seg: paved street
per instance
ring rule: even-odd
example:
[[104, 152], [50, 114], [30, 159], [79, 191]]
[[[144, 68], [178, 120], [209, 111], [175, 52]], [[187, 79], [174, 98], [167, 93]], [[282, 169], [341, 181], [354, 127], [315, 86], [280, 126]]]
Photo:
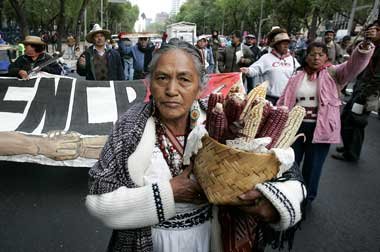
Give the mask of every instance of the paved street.
[[[61, 251], [73, 252], [94, 251], [105, 251], [110, 234], [110, 230], [106, 229], [97, 221], [88, 215], [84, 206], [84, 200], [87, 189], [87, 169], [83, 168], [61, 167], [50, 167], [31, 164], [22, 164], [1, 162], [0, 167], [1, 171], [0, 182], [0, 250], [6, 252], [31, 251], [48, 252]], [[308, 252], [321, 251], [334, 252], [359, 251], [380, 252], [380, 246], [380, 148], [380, 121], [373, 116], [367, 129], [367, 133], [362, 159], [358, 164], [348, 164], [328, 158], [324, 168], [319, 196], [308, 213], [306, 221], [302, 225], [302, 230], [298, 231], [293, 252]]]

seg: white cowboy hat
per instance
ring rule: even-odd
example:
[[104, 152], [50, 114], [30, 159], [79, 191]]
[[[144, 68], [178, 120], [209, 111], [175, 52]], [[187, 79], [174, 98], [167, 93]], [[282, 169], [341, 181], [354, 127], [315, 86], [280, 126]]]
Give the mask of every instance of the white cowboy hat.
[[107, 39], [109, 39], [111, 34], [109, 30], [102, 29], [99, 24], [94, 24], [94, 25], [92, 29], [86, 36], [86, 38], [87, 42], [92, 43], [93, 43], [93, 39], [94, 35], [98, 33], [102, 33], [106, 38]]
[[23, 44], [36, 45], [45, 45], [45, 42], [42, 41], [40, 37], [36, 36], [26, 36], [24, 42], [23, 40]]
[[273, 40], [270, 45], [272, 47], [276, 44], [282, 41], [289, 41], [290, 43], [290, 39], [287, 33], [278, 33], [273, 39]]

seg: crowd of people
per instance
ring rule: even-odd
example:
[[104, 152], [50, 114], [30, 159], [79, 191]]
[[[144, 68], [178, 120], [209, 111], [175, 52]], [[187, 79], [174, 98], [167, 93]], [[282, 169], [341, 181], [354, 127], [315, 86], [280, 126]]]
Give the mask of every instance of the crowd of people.
[[[341, 161], [355, 162], [359, 160], [369, 113], [379, 110], [380, 84], [380, 22], [376, 21], [367, 26], [362, 41], [352, 41], [351, 36], [345, 36], [340, 43], [336, 43], [334, 30], [326, 30], [322, 39], [315, 41], [306, 41], [300, 32], [293, 37], [284, 29], [275, 26], [267, 36], [265, 44], [258, 45], [255, 35], [235, 31], [230, 34], [230, 45], [223, 47], [217, 31], [213, 31], [210, 37], [198, 36], [195, 46], [174, 37], [167, 41], [167, 34], [163, 34], [161, 46], [157, 47], [146, 37], [141, 36], [134, 45], [125, 33], [119, 33], [117, 43], [108, 42], [112, 33], [96, 24], [86, 36], [89, 47], [79, 55], [75, 54], [75, 37], [67, 38], [69, 59], [77, 59], [77, 73], [89, 80], [128, 80], [149, 79], [152, 98], [149, 103], [135, 105], [118, 120], [96, 164], [90, 171], [90, 191], [85, 202], [90, 212], [114, 230], [109, 246], [109, 251], [207, 251], [211, 248], [215, 251], [262, 251], [266, 244], [274, 242], [275, 238], [291, 239], [296, 224], [302, 217], [302, 206], [310, 204], [317, 198], [319, 181], [331, 144], [339, 144], [343, 138], [343, 144], [332, 157]], [[252, 205], [235, 209], [238, 215], [246, 214], [254, 217], [250, 225], [255, 226], [244, 239], [248, 242], [228, 247], [222, 239], [223, 229], [218, 207], [208, 204], [198, 183], [191, 176], [191, 166], [183, 166], [183, 152], [189, 132], [190, 111], [200, 108], [197, 100], [202, 89], [207, 83], [206, 74], [241, 72], [248, 93], [258, 82], [269, 81], [266, 99], [278, 106], [286, 106], [290, 109], [297, 105], [305, 108], [306, 114], [298, 133], [303, 133], [306, 139], [299, 139], [292, 145], [295, 155], [295, 162], [292, 168], [280, 178], [260, 184], [239, 197]], [[8, 75], [28, 79], [30, 70], [52, 58], [46, 51], [46, 42], [42, 37], [27, 36], [23, 42], [26, 52], [9, 65]], [[355, 83], [353, 93], [340, 113], [345, 87], [350, 82]], [[59, 63], [53, 62], [41, 70], [53, 74], [61, 74]]]

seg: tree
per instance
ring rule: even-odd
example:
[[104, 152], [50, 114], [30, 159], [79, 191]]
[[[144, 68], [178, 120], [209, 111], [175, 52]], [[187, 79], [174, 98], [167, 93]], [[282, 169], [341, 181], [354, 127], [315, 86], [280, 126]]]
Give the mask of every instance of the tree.
[[76, 31], [75, 32], [76, 46], [77, 46], [80, 40], [80, 34], [82, 29], [82, 25], [84, 18], [84, 13], [90, 1], [91, 0], [83, 0], [78, 14], [76, 20], [76, 22], [72, 24], [76, 26], [72, 29]]
[[[100, 13], [99, 8], [100, 4], [100, 0], [47, 0], [8, 0], [4, 2], [6, 11], [4, 14], [8, 24], [17, 22], [23, 37], [30, 34], [39, 36], [41, 32], [58, 30], [57, 35], [63, 38], [69, 33], [75, 34], [76, 40], [79, 41], [84, 19], [84, 11], [88, 9], [88, 17], [89, 23], [99, 23], [100, 17]], [[116, 32], [117, 28], [127, 31], [132, 31], [134, 24], [138, 17], [139, 11], [137, 6], [128, 2], [124, 4], [113, 4], [103, 0], [105, 3], [105, 14], [108, 18], [107, 25]], [[61, 39], [58, 40], [60, 44]]]
[[60, 10], [58, 18], [58, 27], [57, 25], [58, 37], [57, 50], [60, 51], [62, 50], [62, 38], [64, 34], [65, 28], [65, 0], [60, 0]]
[[[207, 0], [188, 0], [181, 8], [179, 13], [175, 17], [175, 22], [186, 21], [196, 23], [198, 28], [198, 33], [210, 33], [212, 29], [217, 29], [228, 35], [233, 30], [249, 31], [256, 34], [259, 29], [260, 6], [261, 0], [242, 0], [237, 2], [236, 0], [217, 0], [213, 1]], [[352, 1], [330, 0], [264, 0], [263, 13], [264, 22], [263, 29], [264, 33], [269, 32], [272, 26], [279, 26], [287, 29], [289, 33], [295, 33], [303, 28], [308, 30], [310, 38], [315, 38], [317, 31], [321, 24], [333, 19], [334, 15], [338, 14], [344, 16], [348, 16], [351, 8]], [[363, 24], [368, 14], [368, 10], [358, 11], [355, 19], [358, 23]], [[365, 5], [372, 4], [373, 0], [360, 0], [357, 5]]]
[[17, 21], [18, 21], [20, 28], [21, 33], [23, 38], [29, 34], [29, 27], [27, 22], [25, 13], [24, 9], [25, 1], [27, 0], [9, 0], [9, 1], [15, 12]]

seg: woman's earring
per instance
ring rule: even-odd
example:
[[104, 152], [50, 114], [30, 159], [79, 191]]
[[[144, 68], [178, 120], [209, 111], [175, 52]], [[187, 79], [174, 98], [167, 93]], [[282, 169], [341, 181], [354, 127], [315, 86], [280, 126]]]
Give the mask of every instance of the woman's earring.
[[197, 125], [197, 121], [200, 116], [200, 109], [199, 104], [197, 100], [195, 100], [192, 105], [190, 111], [190, 120], [191, 118], [190, 128], [192, 129]]

